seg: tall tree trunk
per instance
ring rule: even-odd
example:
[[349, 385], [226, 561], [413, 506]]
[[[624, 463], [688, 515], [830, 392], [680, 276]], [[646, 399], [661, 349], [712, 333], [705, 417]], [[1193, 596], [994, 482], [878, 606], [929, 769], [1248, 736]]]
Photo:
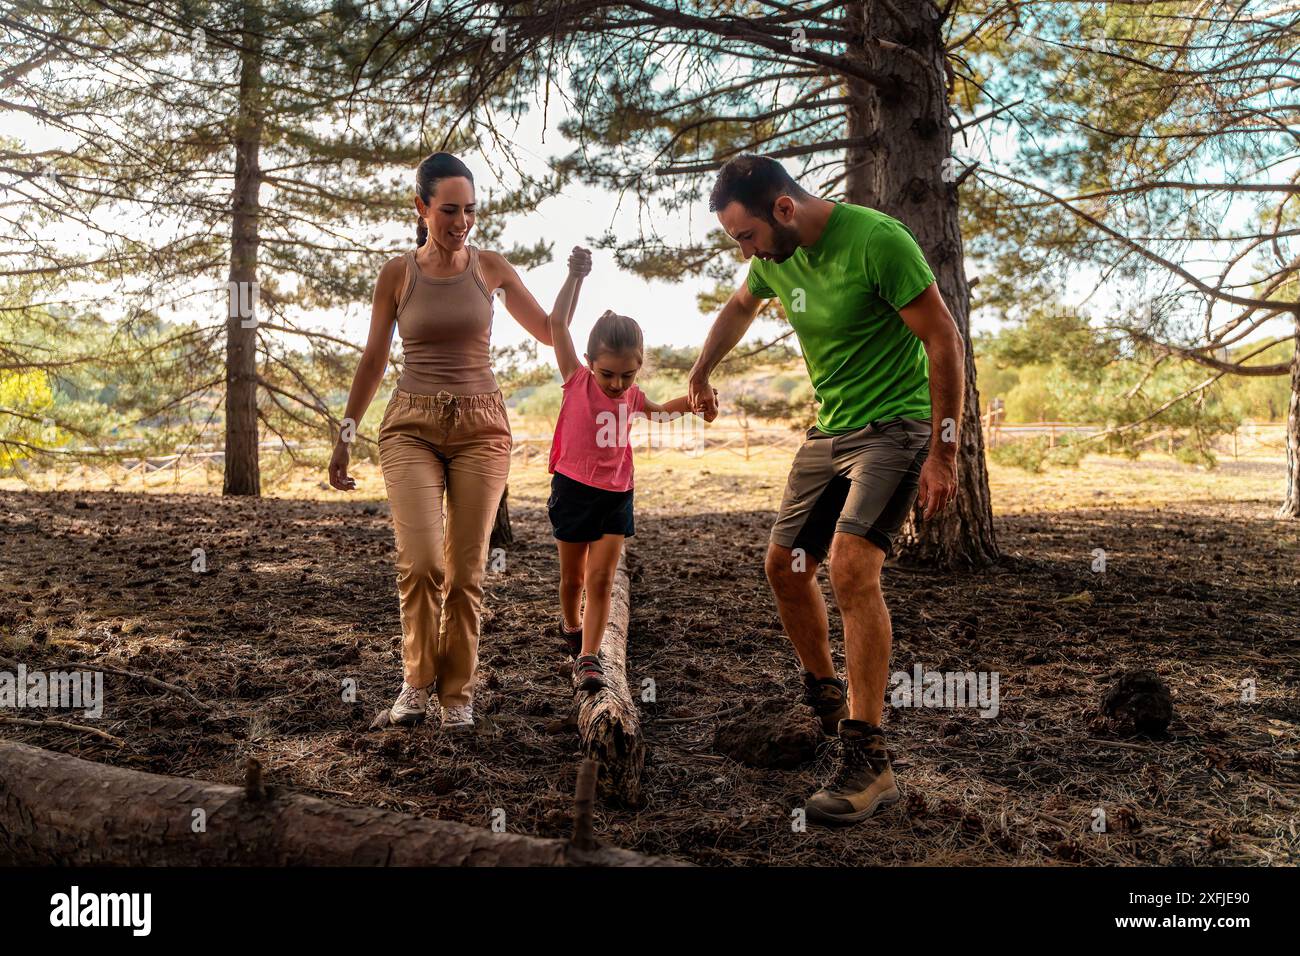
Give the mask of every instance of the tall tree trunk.
[[[930, 521], [921, 523], [918, 506], [899, 539], [900, 550], [906, 559], [945, 568], [986, 565], [999, 557], [994, 532], [969, 322], [970, 295], [959, 228], [958, 193], [950, 163], [952, 139], [950, 94], [939, 15], [930, 0], [864, 0], [849, 6], [851, 31], [867, 38], [862, 49], [851, 52], [893, 82], [884, 88], [856, 79], [849, 81], [849, 138], [864, 137], [868, 144], [848, 149], [845, 188], [848, 201], [880, 210], [902, 221], [915, 233], [933, 271], [940, 291], [959, 327], [965, 347], [965, 400], [958, 447], [958, 494], [954, 504]], [[891, 9], [907, 22], [900, 25]]]
[[256, 0], [252, 0], [243, 7], [243, 20], [239, 112], [235, 124], [235, 180], [233, 196], [232, 240], [227, 325], [225, 447], [223, 495], [260, 495], [258, 436], [256, 344], [258, 226], [260, 173], [259, 156], [262, 121], [261, 88], [261, 19]]
[[1286, 436], [1287, 460], [1287, 491], [1285, 500], [1279, 512], [1279, 517], [1290, 518], [1300, 518], [1300, 314], [1295, 319], [1295, 334], [1294, 338], [1295, 350], [1291, 366], [1291, 387]]

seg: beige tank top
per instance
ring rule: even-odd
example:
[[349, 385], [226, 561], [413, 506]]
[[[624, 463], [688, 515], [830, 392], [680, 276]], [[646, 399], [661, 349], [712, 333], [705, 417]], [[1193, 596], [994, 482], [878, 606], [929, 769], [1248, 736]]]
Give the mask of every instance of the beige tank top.
[[457, 394], [478, 394], [495, 392], [498, 387], [490, 362], [490, 339], [493, 310], [492, 297], [481, 276], [477, 248], [469, 244], [469, 267], [459, 275], [439, 279], [424, 275], [417, 265], [414, 251], [407, 253], [406, 284], [398, 305], [397, 322], [402, 343], [404, 364], [397, 388], [422, 395], [445, 391]]

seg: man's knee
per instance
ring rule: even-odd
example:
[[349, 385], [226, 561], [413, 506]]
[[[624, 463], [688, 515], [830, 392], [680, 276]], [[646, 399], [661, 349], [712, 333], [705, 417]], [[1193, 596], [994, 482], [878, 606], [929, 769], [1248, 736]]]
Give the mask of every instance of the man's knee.
[[848, 534], [837, 534], [831, 553], [830, 578], [837, 603], [841, 608], [881, 599], [882, 593], [880, 574], [884, 558], [883, 551], [876, 545], [864, 538]]
[[773, 591], [779, 596], [798, 593], [806, 589], [809, 581], [815, 577], [817, 562], [810, 557], [801, 549], [794, 549], [771, 543], [766, 556], [765, 573]]

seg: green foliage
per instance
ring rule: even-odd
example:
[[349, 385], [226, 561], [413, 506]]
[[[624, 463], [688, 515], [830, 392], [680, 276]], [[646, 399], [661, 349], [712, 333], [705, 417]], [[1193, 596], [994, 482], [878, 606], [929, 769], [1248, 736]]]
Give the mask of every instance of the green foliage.
[[[1286, 419], [1290, 398], [1290, 383], [1287, 376], [1253, 376], [1231, 375], [1222, 380], [1224, 400], [1240, 418], [1261, 421], [1278, 422]], [[1278, 343], [1249, 361], [1250, 365], [1264, 365], [1288, 362], [1294, 353], [1294, 341], [1283, 341]], [[1249, 351], [1254, 351], [1252, 346], [1244, 346], [1230, 352], [1229, 357], [1235, 360]]]
[[684, 373], [689, 372], [694, 363], [699, 352], [699, 347], [652, 346], [646, 349], [644, 357], [646, 367], [656, 370], [669, 370]]
[[1005, 396], [1006, 421], [1022, 422], [1060, 420], [1064, 418], [1064, 409], [1061, 401], [1052, 388], [1051, 367], [1040, 365], [1028, 365], [1018, 371], [1016, 383]]
[[44, 447], [58, 441], [58, 430], [47, 416], [55, 401], [45, 372], [36, 370], [18, 371], [0, 371], [0, 469], [10, 469], [17, 462], [31, 456], [27, 446]]
[[1001, 443], [988, 451], [989, 458], [997, 464], [1019, 468], [1034, 473], [1041, 473], [1046, 466], [1077, 467], [1088, 452], [1094, 449], [1068, 435], [1058, 437], [1055, 447], [1050, 447], [1050, 438], [1045, 435]]
[[1078, 467], [1085, 456], [1095, 449], [1072, 434], [1066, 434], [1058, 437], [1056, 445], [1045, 453], [1044, 459], [1054, 465], [1069, 467]]
[[1217, 467], [1217, 457], [1209, 448], [1187, 443], [1175, 445], [1174, 454], [1175, 459], [1186, 464], [1203, 465], [1208, 468]]
[[[1048, 451], [1046, 437], [1003, 442], [988, 452], [993, 461], [1034, 471], [1051, 464], [1074, 465], [1088, 451], [1116, 453], [1135, 458], [1152, 445], [1151, 438], [1160, 437], [1178, 460], [1213, 468], [1217, 462], [1212, 447], [1217, 437], [1231, 432], [1245, 419], [1282, 421], [1289, 401], [1289, 378], [1227, 375], [1214, 380], [1214, 369], [1115, 336], [1081, 317], [1049, 304], [1026, 311], [1024, 319], [1007, 325], [997, 333], [979, 335], [975, 342], [982, 410], [986, 411], [997, 396], [1005, 400], [1005, 424], [1058, 420], [1125, 429], [1102, 440], [1080, 443], [1066, 433], [1057, 448]], [[1250, 361], [1254, 364], [1286, 363], [1292, 355], [1292, 343], [1280, 342]], [[1228, 359], [1238, 361], [1256, 346], [1245, 345], [1228, 354]]]
[[790, 398], [794, 392], [804, 386], [809, 384], [807, 376], [792, 372], [778, 375], [771, 381], [770, 387], [786, 398]]
[[1034, 473], [1042, 472], [1047, 448], [1047, 438], [1039, 436], [1031, 439], [1008, 441], [989, 449], [987, 453], [990, 460], [999, 465], [1019, 468]]
[[533, 389], [527, 396], [518, 402], [516, 409], [520, 415], [545, 419], [553, 427], [558, 416], [563, 397], [562, 383], [553, 381]]
[[508, 398], [525, 388], [531, 390], [553, 380], [557, 373], [549, 364], [537, 364], [537, 343], [531, 339], [520, 345], [493, 349], [491, 359], [496, 378], [504, 396]]
[[661, 404], [686, 394], [688, 390], [685, 373], [676, 371], [659, 370], [650, 372], [643, 377], [639, 375], [637, 381], [638, 386], [642, 389], [650, 400]]

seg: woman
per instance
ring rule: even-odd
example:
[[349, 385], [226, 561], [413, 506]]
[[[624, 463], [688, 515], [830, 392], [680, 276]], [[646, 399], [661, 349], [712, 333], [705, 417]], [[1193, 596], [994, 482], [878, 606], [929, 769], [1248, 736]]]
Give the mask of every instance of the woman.
[[[442, 152], [430, 155], [418, 166], [415, 205], [419, 219], [416, 250], [386, 262], [376, 284], [368, 340], [349, 393], [344, 422], [358, 422], [374, 397], [386, 370], [394, 325], [402, 336], [404, 367], [379, 429], [380, 461], [394, 521], [402, 628], [403, 686], [388, 715], [395, 724], [416, 724], [426, 716], [430, 691], [435, 691], [445, 729], [473, 728], [472, 684], [477, 662], [483, 575], [492, 524], [507, 481], [512, 439], [504, 401], [490, 366], [489, 349], [494, 291], [501, 290], [507, 310], [533, 337], [550, 346], [549, 318], [505, 257], [467, 244], [476, 209], [472, 172], [457, 158]], [[329, 467], [331, 486], [352, 491], [356, 482], [347, 475], [350, 435], [337, 441]], [[556, 300], [556, 311], [566, 305], [570, 288], [590, 271], [590, 252], [576, 246], [569, 260], [569, 275]]]

